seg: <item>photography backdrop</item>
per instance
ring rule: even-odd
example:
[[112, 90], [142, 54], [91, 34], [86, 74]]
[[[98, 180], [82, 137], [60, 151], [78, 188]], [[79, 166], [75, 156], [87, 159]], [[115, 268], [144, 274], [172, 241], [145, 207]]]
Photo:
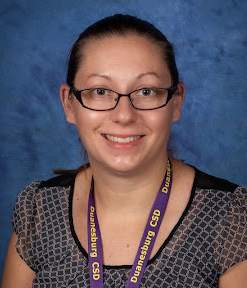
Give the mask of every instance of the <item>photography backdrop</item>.
[[83, 159], [82, 151], [75, 128], [66, 123], [59, 97], [59, 85], [65, 81], [66, 69], [66, 61], [72, 44], [87, 26], [104, 17], [118, 13], [131, 14], [150, 21], [162, 31], [175, 46], [178, 68], [187, 88], [186, 98], [181, 119], [174, 127], [171, 143], [176, 155], [180, 158], [206, 172], [229, 180], [236, 183], [247, 185], [247, 101], [246, 97], [247, 85], [247, 1], [243, 0], [156, 0], [145, 1], [107, 0], [0, 0], [0, 116], [0, 232], [0, 275], [1, 275], [11, 229], [11, 215], [16, 198], [24, 186], [35, 179], [46, 179], [53, 176], [53, 168], [74, 168], [80, 165]]

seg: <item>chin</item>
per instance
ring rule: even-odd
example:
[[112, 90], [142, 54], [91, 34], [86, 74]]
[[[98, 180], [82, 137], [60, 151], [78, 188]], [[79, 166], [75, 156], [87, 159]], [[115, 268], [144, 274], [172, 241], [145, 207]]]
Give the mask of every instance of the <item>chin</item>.
[[112, 173], [116, 175], [128, 176], [130, 177], [138, 174], [139, 175], [143, 174], [144, 175], [149, 175], [149, 171], [152, 175], [152, 171], [156, 170], [157, 165], [160, 169], [166, 168], [166, 153], [164, 153], [164, 157], [163, 158], [160, 154], [158, 158], [153, 158], [150, 154], [144, 158], [143, 154], [141, 158], [130, 157], [127, 159], [117, 159], [120, 161], [112, 162], [107, 164], [107, 168]]
[[[110, 158], [101, 161], [97, 161], [97, 167], [101, 167], [99, 168], [103, 170], [101, 171], [107, 171], [113, 174], [122, 175], [128, 175], [132, 174], [132, 175], [139, 171], [143, 169], [144, 165], [145, 166], [143, 162], [139, 161], [132, 161], [134, 160], [133, 157], [126, 157], [129, 159], [119, 157], [123, 159], [109, 159], [112, 157], [108, 157]], [[93, 162], [90, 161], [93, 166]]]

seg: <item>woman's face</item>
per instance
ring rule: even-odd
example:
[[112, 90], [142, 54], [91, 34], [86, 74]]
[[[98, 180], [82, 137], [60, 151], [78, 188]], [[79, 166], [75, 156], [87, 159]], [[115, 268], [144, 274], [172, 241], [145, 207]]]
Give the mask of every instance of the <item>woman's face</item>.
[[[121, 97], [115, 110], [105, 111], [93, 111], [85, 108], [73, 97], [68, 97], [69, 87], [65, 84], [61, 86], [61, 97], [68, 122], [75, 124], [77, 128], [84, 147], [86, 148], [92, 166], [121, 173], [132, 172], [144, 169], [155, 163], [156, 165], [165, 159], [167, 151], [167, 144], [172, 123], [178, 120], [184, 96], [184, 87], [180, 82], [178, 92], [165, 107], [155, 110], [144, 111], [135, 109], [131, 104], [128, 97]], [[169, 88], [173, 85], [167, 65], [164, 62], [160, 50], [151, 41], [139, 36], [116, 36], [88, 42], [83, 51], [83, 61], [76, 75], [75, 82], [75, 88], [79, 90], [99, 87], [113, 90], [123, 95], [137, 89], [146, 87]]]

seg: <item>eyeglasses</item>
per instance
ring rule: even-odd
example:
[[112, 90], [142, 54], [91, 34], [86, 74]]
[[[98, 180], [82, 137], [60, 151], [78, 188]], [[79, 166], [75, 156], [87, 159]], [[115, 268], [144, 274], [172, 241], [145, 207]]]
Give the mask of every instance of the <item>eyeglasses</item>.
[[142, 110], [154, 110], [166, 106], [176, 91], [177, 89], [177, 85], [174, 85], [170, 88], [158, 88], [150, 87], [138, 89], [133, 91], [128, 94], [121, 94], [109, 89], [101, 88], [95, 88], [79, 90], [73, 87], [70, 87], [70, 93], [72, 92], [76, 98], [81, 104], [85, 108], [96, 111], [105, 111], [114, 109], [117, 105], [121, 97], [128, 97], [132, 105], [135, 109]]

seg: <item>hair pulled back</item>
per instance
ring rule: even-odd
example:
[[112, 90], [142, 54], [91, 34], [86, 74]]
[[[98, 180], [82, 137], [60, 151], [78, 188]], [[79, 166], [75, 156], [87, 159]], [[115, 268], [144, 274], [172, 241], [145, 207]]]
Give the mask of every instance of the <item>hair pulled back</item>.
[[179, 75], [178, 73], [172, 44], [166, 38], [155, 26], [148, 22], [140, 19], [136, 17], [128, 15], [116, 14], [116, 15], [107, 17], [99, 21], [88, 27], [85, 31], [81, 33], [79, 37], [72, 47], [68, 63], [67, 82], [68, 86], [74, 86], [74, 82], [76, 74], [83, 59], [83, 48], [88, 41], [97, 39], [101, 39], [106, 37], [121, 36], [136, 35], [144, 37], [148, 39], [158, 46], [162, 52], [163, 57], [165, 62], [168, 66], [173, 84], [177, 84], [179, 81]]

